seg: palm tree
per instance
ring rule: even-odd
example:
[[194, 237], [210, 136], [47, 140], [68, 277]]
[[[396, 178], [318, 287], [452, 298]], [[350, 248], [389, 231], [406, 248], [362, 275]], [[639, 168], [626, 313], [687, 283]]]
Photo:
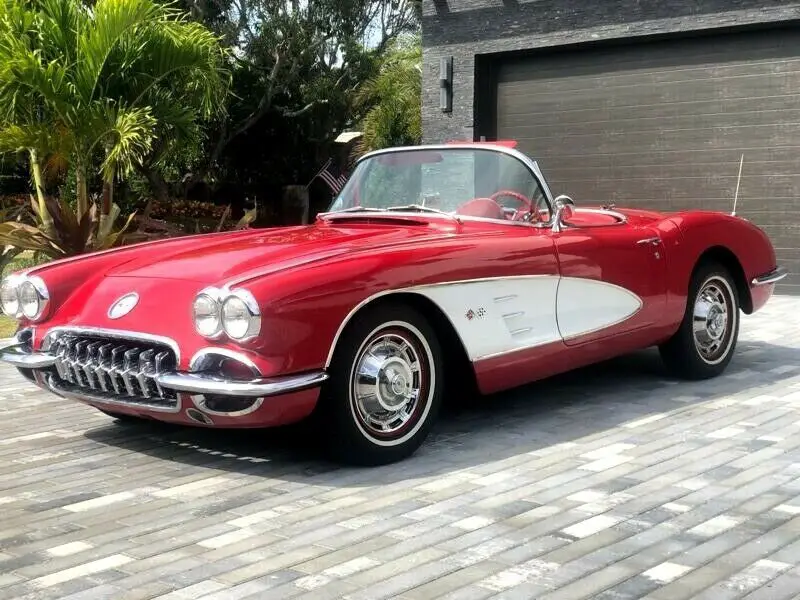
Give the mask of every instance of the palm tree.
[[421, 45], [418, 35], [406, 38], [399, 38], [387, 54], [377, 76], [365, 83], [360, 94], [360, 101], [370, 107], [363, 121], [362, 150], [371, 150], [398, 145], [410, 145], [419, 143], [422, 135], [421, 114], [421, 68], [422, 54]]
[[[103, 189], [95, 240], [106, 239], [120, 210], [113, 202], [114, 179], [124, 176], [147, 159], [158, 134], [187, 135], [200, 119], [212, 114], [221, 104], [227, 89], [226, 55], [214, 34], [199, 23], [189, 21], [177, 10], [153, 0], [99, 0], [90, 8], [78, 0], [5, 0], [0, 7], [0, 112], [0, 151], [29, 151], [34, 179], [41, 162], [57, 148], [67, 149], [76, 177], [76, 223], [89, 214], [88, 179], [96, 172], [102, 173]], [[37, 180], [38, 210], [46, 231], [43, 191]]]

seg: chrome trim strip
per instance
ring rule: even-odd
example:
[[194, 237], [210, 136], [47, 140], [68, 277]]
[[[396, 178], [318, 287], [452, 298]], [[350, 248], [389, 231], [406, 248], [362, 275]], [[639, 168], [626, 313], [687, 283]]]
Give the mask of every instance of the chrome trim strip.
[[54, 365], [56, 361], [56, 357], [48, 353], [35, 353], [19, 352], [7, 349], [0, 352], [0, 361], [4, 362], [15, 367], [20, 368], [39, 369], [48, 368]]
[[751, 285], [758, 286], [773, 284], [787, 277], [789, 273], [785, 268], [779, 266], [769, 272], [756, 277], [751, 281]]
[[208, 394], [241, 397], [262, 397], [279, 395], [311, 388], [318, 386], [328, 379], [328, 375], [320, 371], [299, 375], [270, 378], [260, 378], [247, 381], [237, 381], [213, 375], [206, 374], [179, 372], [156, 375], [156, 382], [163, 387], [176, 391], [194, 394]]
[[81, 401], [128, 408], [138, 408], [146, 411], [150, 411], [168, 413], [178, 413], [181, 409], [181, 399], [178, 395], [177, 405], [173, 407], [162, 407], [150, 404], [121, 401], [117, 400], [85, 393], [81, 393], [59, 387], [55, 382], [53, 376], [49, 375], [45, 380], [45, 384], [50, 391], [65, 398]]

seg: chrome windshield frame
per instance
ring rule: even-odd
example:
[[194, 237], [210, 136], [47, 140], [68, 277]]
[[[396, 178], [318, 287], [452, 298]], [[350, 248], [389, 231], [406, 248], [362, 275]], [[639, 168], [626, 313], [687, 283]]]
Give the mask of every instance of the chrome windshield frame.
[[[528, 171], [541, 188], [544, 194], [549, 213], [549, 220], [540, 222], [506, 221], [466, 215], [456, 215], [460, 220], [467, 221], [490, 222], [507, 225], [521, 225], [537, 228], [546, 228], [552, 226], [554, 215], [554, 197], [550, 188], [542, 173], [538, 163], [525, 154], [515, 149], [500, 145], [493, 145], [489, 143], [460, 142], [443, 144], [427, 144], [411, 146], [399, 146], [371, 151], [363, 155], [356, 161], [353, 171], [365, 161], [382, 155], [423, 151], [472, 150], [504, 154], [518, 160]], [[364, 214], [374, 217], [421, 216], [436, 217], [435, 213], [423, 213], [411, 211], [383, 210], [378, 209], [360, 212], [351, 207], [347, 209], [335, 210], [328, 210], [318, 214], [318, 218], [326, 220], [330, 218], [338, 219], [343, 218], [363, 218]], [[329, 208], [336, 202], [338, 194], [330, 204]], [[346, 183], [342, 191], [347, 187]]]

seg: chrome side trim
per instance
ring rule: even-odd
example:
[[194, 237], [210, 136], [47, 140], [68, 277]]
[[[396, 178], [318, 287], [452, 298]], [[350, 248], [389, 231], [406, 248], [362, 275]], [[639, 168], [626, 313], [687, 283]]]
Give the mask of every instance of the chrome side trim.
[[789, 273], [784, 267], [777, 267], [769, 272], [756, 277], [751, 281], [751, 285], [758, 286], [773, 284], [787, 277]]
[[119, 401], [109, 398], [90, 394], [83, 392], [78, 392], [61, 387], [55, 383], [53, 375], [48, 375], [44, 381], [44, 383], [50, 391], [65, 398], [86, 402], [129, 408], [140, 408], [145, 411], [150, 411], [168, 413], [176, 413], [180, 412], [181, 406], [181, 400], [179, 395], [176, 407], [162, 407], [149, 404], [138, 404], [134, 402], [126, 401]]
[[162, 387], [176, 391], [194, 394], [206, 394], [243, 397], [263, 397], [279, 395], [304, 390], [318, 386], [328, 379], [328, 375], [322, 371], [298, 375], [270, 378], [260, 378], [247, 381], [238, 381], [207, 374], [178, 372], [161, 374], [156, 376], [156, 380]]

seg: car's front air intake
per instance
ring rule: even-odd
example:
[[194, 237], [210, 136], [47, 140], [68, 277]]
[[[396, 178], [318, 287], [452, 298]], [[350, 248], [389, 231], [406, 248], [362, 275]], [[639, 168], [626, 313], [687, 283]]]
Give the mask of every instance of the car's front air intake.
[[136, 339], [126, 339], [106, 337], [100, 334], [61, 333], [50, 346], [50, 352], [56, 356], [55, 368], [57, 373], [54, 377], [56, 386], [72, 393], [83, 392], [87, 395], [130, 404], [139, 404], [166, 409], [178, 406], [177, 392], [160, 387], [154, 379], [157, 374], [176, 370], [176, 356], [174, 350], [166, 344]]

